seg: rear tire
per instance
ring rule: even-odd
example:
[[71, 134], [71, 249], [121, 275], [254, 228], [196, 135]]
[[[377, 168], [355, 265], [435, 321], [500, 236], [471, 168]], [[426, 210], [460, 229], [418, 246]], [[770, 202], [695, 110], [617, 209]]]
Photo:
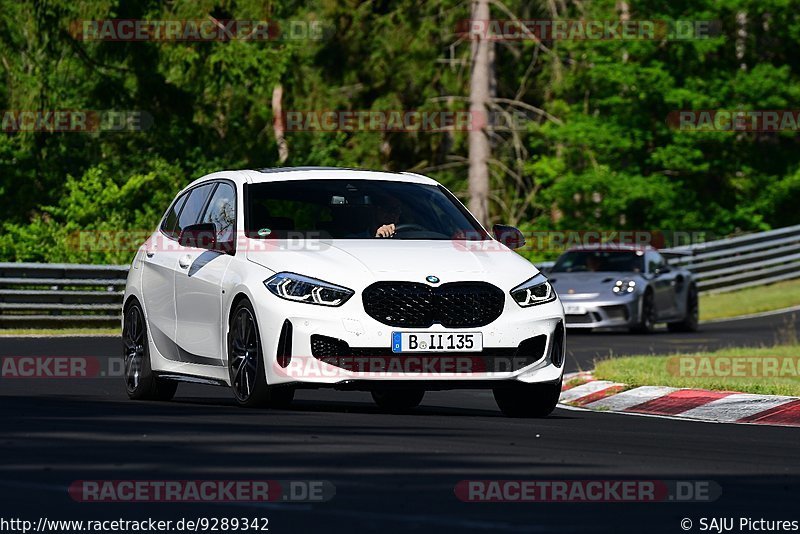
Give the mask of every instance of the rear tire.
[[629, 329], [636, 333], [649, 334], [654, 332], [655, 328], [655, 308], [653, 292], [649, 290], [643, 295], [641, 302], [640, 317], [639, 323]]
[[681, 321], [668, 323], [667, 325], [669, 332], [695, 332], [698, 330], [699, 320], [699, 303], [697, 290], [695, 286], [690, 286], [687, 296], [687, 310], [685, 318]]
[[395, 413], [408, 411], [418, 406], [421, 402], [425, 394], [425, 390], [374, 390], [371, 392], [374, 402], [384, 411]]
[[561, 392], [562, 380], [555, 383], [533, 384], [515, 383], [493, 389], [494, 397], [499, 408], [505, 416], [518, 418], [542, 418], [547, 416], [556, 408]]
[[122, 331], [124, 367], [127, 394], [131, 400], [143, 400], [168, 401], [174, 397], [177, 387], [177, 382], [161, 379], [152, 371], [147, 332], [147, 326], [142, 309], [138, 301], [134, 301], [126, 308]]

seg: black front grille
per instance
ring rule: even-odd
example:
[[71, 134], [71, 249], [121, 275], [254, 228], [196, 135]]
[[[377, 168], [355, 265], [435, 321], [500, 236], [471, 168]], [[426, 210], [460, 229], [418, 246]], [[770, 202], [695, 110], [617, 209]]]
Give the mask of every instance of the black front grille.
[[461, 282], [449, 283], [436, 287], [410, 282], [377, 282], [364, 289], [362, 297], [366, 313], [383, 324], [400, 327], [426, 328], [436, 323], [448, 328], [479, 327], [490, 323], [499, 317], [502, 311], [505, 297], [503, 292], [495, 286], [484, 282]]
[[595, 322], [598, 320], [593, 314], [587, 313], [578, 315], [572, 314], [566, 314], [565, 316], [567, 324], [586, 324]]
[[627, 306], [621, 305], [615, 305], [606, 307], [604, 309], [610, 320], [628, 320], [628, 310]]
[[534, 363], [543, 357], [547, 339], [547, 335], [540, 335], [524, 340], [518, 347], [500, 348], [487, 348], [482, 352], [465, 352], [451, 353], [437, 352], [393, 353], [389, 347], [351, 347], [343, 340], [314, 333], [311, 337], [312, 355], [317, 359], [330, 365], [356, 372], [438, 373], [445, 372], [467, 373], [472, 372], [511, 372], [516, 371]]

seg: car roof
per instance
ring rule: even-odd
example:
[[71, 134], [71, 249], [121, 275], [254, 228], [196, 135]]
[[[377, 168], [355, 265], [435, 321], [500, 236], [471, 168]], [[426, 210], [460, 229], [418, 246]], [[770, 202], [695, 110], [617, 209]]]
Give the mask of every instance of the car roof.
[[209, 174], [195, 180], [184, 189], [188, 189], [203, 182], [211, 180], [228, 179], [240, 185], [246, 183], [263, 183], [280, 181], [301, 180], [337, 179], [358, 180], [382, 180], [415, 183], [431, 185], [438, 185], [438, 182], [428, 177], [416, 173], [404, 172], [376, 171], [342, 167], [292, 167], [266, 168], [253, 170], [222, 171]]
[[251, 183], [258, 183], [274, 181], [297, 180], [328, 179], [371, 180], [385, 180], [428, 184], [435, 185], [439, 182], [425, 176], [414, 173], [406, 172], [376, 171], [363, 169], [340, 167], [283, 167], [260, 169], [251, 174]]

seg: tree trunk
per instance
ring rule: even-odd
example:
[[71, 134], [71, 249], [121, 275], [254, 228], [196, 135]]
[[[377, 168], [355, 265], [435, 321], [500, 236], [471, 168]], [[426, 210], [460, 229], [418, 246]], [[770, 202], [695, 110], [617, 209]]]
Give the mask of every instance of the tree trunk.
[[[617, 1], [616, 7], [619, 14], [619, 18], [622, 23], [627, 23], [630, 19], [630, 13], [629, 6], [628, 2], [624, 0]], [[623, 48], [622, 53], [622, 59], [623, 63], [627, 63], [629, 56], [627, 49]]]
[[279, 83], [274, 87], [272, 97], [273, 124], [273, 128], [278, 148], [279, 163], [282, 164], [287, 160], [289, 154], [288, 145], [284, 136], [285, 131], [284, 118], [282, 112], [282, 93], [283, 91], [282, 84]]
[[[489, 181], [488, 160], [490, 156], [489, 141], [485, 129], [488, 124], [488, 105], [490, 101], [490, 41], [479, 34], [474, 36], [472, 44], [472, 66], [470, 84], [470, 109], [472, 120], [472, 127], [469, 133], [469, 172], [468, 177], [469, 209], [482, 224], [488, 225], [489, 219], [488, 207]], [[474, 0], [472, 6], [472, 19], [487, 23], [490, 17], [488, 0]]]
[[736, 15], [737, 30], [735, 44], [735, 51], [736, 57], [740, 64], [739, 66], [741, 70], [747, 70], [747, 65], [745, 57], [748, 34], [748, 30], [747, 26], [748, 22], [748, 13], [745, 11], [739, 11]]

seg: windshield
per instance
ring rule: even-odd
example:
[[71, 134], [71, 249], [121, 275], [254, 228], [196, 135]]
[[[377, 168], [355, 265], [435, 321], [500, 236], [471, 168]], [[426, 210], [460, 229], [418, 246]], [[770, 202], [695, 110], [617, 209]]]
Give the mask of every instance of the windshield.
[[561, 255], [550, 272], [642, 272], [644, 265], [643, 259], [644, 255], [642, 251], [600, 250], [581, 250], [567, 252]]
[[488, 235], [450, 193], [440, 186], [403, 182], [372, 180], [325, 179], [284, 181], [248, 185], [246, 189], [247, 207], [246, 226], [249, 237], [266, 239], [281, 239], [301, 237], [343, 239], [372, 239], [383, 225], [394, 225], [394, 238], [435, 240], [460, 239], [489, 239]]

